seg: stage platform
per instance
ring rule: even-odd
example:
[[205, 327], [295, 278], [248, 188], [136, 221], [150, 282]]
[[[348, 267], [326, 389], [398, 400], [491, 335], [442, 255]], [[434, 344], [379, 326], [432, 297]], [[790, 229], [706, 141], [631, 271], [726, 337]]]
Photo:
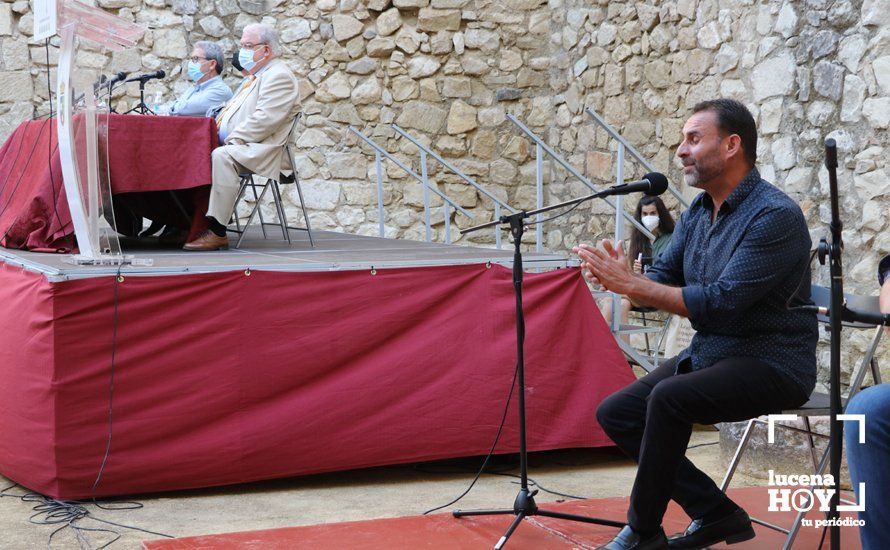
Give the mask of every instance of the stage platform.
[[[66, 263], [62, 255], [1, 250], [0, 255], [0, 437], [0, 472], [27, 488], [56, 498], [71, 499], [185, 489], [373, 466], [486, 454], [493, 444], [514, 379], [516, 359], [515, 308], [510, 251], [317, 232], [317, 246], [311, 249], [304, 233], [290, 247], [277, 240], [250, 239], [241, 250], [194, 253], [141, 246], [127, 252], [155, 260], [152, 267], [125, 266], [117, 278], [117, 267], [84, 267]], [[611, 445], [593, 414], [601, 400], [634, 379], [579, 271], [565, 256], [528, 253], [523, 291], [527, 336], [525, 344], [529, 449], [540, 450]], [[495, 452], [515, 452], [519, 446], [516, 413], [509, 414]]]
[[[126, 254], [154, 260], [152, 267], [124, 265], [122, 273], [144, 275], [165, 275], [235, 271], [250, 269], [291, 272], [326, 271], [440, 266], [490, 263], [511, 266], [513, 259], [512, 243], [505, 242], [502, 250], [472, 246], [443, 244], [355, 235], [325, 231], [314, 231], [315, 248], [311, 248], [306, 232], [292, 231], [290, 245], [283, 240], [277, 227], [268, 228], [271, 239], [263, 239], [259, 229], [252, 227], [240, 249], [211, 252], [185, 252], [178, 248], [153, 246], [153, 239], [144, 242], [122, 240]], [[64, 254], [38, 253], [0, 248], [0, 256], [5, 262], [44, 274], [50, 281], [57, 281], [117, 274], [117, 267], [76, 266], [64, 261]], [[523, 265], [529, 269], [548, 269], [578, 265], [577, 259], [549, 253], [523, 252]], [[236, 239], [230, 238], [233, 247]]]
[[[272, 550], [299, 548], [369, 550], [384, 550], [408, 548], [422, 548], [430, 550], [474, 550], [492, 547], [503, 534], [512, 519], [512, 515], [466, 517], [457, 519], [446, 513], [424, 516], [413, 516], [202, 536], [143, 542], [143, 550], [230, 550], [252, 548]], [[514, 550], [592, 550], [609, 541], [619, 529], [538, 516], [523, 521], [504, 547]], [[608, 519], [621, 522], [626, 521], [627, 497], [608, 498], [540, 504], [542, 508], [567, 513]], [[794, 519], [793, 512], [767, 512], [768, 496], [766, 487], [730, 489], [729, 496], [752, 515], [781, 526], [790, 527]], [[754, 524], [756, 538], [729, 546], [723, 543], [709, 547], [714, 549], [751, 550], [781, 549], [784, 542], [785, 534]], [[691, 521], [675, 503], [670, 502], [662, 525], [668, 535], [683, 532]], [[801, 529], [792, 547], [803, 550], [818, 550], [823, 529], [805, 526]], [[845, 550], [861, 549], [858, 527], [841, 527], [841, 547]], [[814, 521], [824, 519], [824, 515], [811, 510], [807, 517]], [[855, 519], [851, 513], [843, 513], [840, 517]], [[505, 502], [494, 503], [501, 506], [513, 496], [504, 495]]]

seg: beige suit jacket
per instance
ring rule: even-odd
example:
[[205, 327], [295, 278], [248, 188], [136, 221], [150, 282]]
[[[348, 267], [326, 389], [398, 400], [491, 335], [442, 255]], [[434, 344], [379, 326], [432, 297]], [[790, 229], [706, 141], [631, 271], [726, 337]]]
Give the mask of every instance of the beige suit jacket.
[[283, 146], [287, 140], [295, 117], [300, 110], [297, 79], [285, 63], [279, 59], [274, 59], [261, 71], [251, 89], [242, 99], [240, 105], [232, 105], [233, 111], [228, 119], [227, 127], [231, 129], [225, 141], [225, 145], [238, 145], [228, 149], [235, 161], [262, 177], [277, 179], [282, 169], [290, 170], [290, 164], [284, 157]]

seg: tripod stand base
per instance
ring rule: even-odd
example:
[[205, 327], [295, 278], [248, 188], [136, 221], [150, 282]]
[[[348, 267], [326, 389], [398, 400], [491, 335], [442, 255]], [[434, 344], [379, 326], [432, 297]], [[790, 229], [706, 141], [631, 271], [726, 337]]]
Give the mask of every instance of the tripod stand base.
[[532, 491], [522, 488], [514, 501], [514, 507], [510, 509], [455, 510], [451, 513], [457, 518], [466, 516], [501, 515], [515, 514], [516, 516], [504, 534], [494, 547], [497, 550], [501, 549], [524, 518], [535, 515], [579, 522], [622, 528], [627, 524], [623, 522], [552, 511], [538, 508], [533, 497], [538, 491]]

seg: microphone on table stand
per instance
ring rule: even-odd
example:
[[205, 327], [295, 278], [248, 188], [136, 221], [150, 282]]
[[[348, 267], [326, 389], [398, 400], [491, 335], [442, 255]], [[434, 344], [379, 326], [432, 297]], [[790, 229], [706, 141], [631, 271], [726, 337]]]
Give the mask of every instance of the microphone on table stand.
[[154, 79], [162, 79], [167, 76], [165, 70], [158, 70], [153, 72], [144, 74], [139, 76], [127, 79], [125, 82], [139, 82], [140, 97], [140, 101], [138, 105], [127, 112], [128, 114], [132, 112], [137, 112], [140, 114], [156, 114], [144, 103], [144, 88], [147, 81]]
[[143, 84], [148, 81], [154, 79], [162, 79], [166, 77], [166, 72], [163, 70], [158, 70], [153, 72], [144, 74], [139, 76], [127, 79], [126, 82], [139, 82]]

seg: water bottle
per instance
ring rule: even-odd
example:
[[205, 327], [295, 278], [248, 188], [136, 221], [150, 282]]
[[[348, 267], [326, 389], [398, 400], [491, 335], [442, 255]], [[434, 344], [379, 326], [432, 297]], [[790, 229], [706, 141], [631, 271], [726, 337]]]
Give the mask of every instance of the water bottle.
[[151, 107], [151, 110], [157, 115], [163, 115], [162, 110], [162, 93], [158, 90], [154, 95]]

